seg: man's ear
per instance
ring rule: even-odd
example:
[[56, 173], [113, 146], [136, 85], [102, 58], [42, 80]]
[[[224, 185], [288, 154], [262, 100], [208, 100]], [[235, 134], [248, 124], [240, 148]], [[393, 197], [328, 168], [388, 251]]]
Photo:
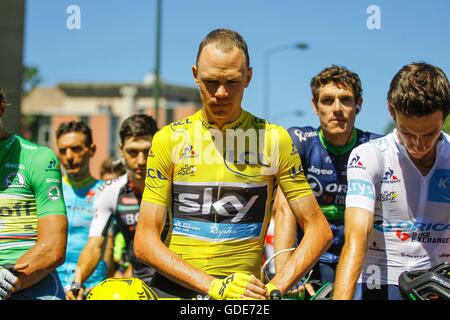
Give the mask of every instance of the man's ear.
[[395, 110], [388, 101], [388, 110], [390, 114], [394, 121], [396, 120], [396, 114]]
[[195, 81], [197, 85], [198, 86], [199, 86], [198, 71], [196, 66], [194, 64], [192, 67], [192, 73]]
[[362, 108], [363, 99], [361, 97], [356, 103], [355, 107], [356, 109], [356, 114], [359, 114]]
[[249, 67], [247, 73], [246, 86], [244, 87], [248, 87], [249, 83], [250, 84], [252, 77], [252, 71], [253, 71], [252, 67]]
[[316, 103], [313, 97], [311, 100], [312, 107], [315, 114], [318, 115], [319, 113], [318, 109], [316, 105]]
[[96, 146], [93, 142], [89, 148], [89, 153], [91, 158], [95, 155], [96, 151]]

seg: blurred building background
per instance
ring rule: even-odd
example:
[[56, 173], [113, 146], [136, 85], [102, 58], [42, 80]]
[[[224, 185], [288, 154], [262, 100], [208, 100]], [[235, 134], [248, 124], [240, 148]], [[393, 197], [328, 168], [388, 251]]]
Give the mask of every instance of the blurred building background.
[[[118, 157], [117, 147], [120, 142], [118, 132], [121, 122], [132, 114], [143, 113], [153, 116], [155, 115], [152, 85], [150, 81], [141, 84], [131, 83], [60, 83], [53, 87], [35, 87], [22, 101], [22, 133], [25, 138], [50, 147], [56, 151], [56, 145], [55, 132], [61, 123], [73, 120], [82, 120], [92, 128], [94, 141], [97, 146], [97, 152], [91, 163], [92, 175], [98, 176], [101, 162], [109, 156]], [[201, 107], [197, 88], [167, 84], [162, 84], [159, 102], [159, 114], [157, 123], [159, 128], [169, 123], [185, 117], [193, 113]]]

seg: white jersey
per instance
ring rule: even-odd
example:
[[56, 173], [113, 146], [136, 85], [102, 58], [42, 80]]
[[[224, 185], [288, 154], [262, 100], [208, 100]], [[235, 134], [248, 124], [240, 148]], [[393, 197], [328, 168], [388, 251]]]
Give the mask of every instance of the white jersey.
[[401, 272], [416, 269], [427, 269], [439, 263], [450, 260], [450, 136], [444, 133], [438, 142], [436, 160], [429, 173], [424, 177], [410, 159], [405, 148], [399, 142], [396, 130], [383, 138], [376, 139], [359, 146], [352, 151], [348, 163], [348, 190], [346, 200], [346, 207], [355, 207], [367, 209], [374, 214], [373, 232], [369, 241], [367, 254], [361, 275], [358, 282], [378, 284], [398, 284], [398, 278]]
[[126, 174], [112, 180], [106, 181], [99, 187], [100, 191], [95, 200], [93, 205], [95, 214], [91, 222], [89, 233], [89, 237], [98, 236], [105, 236], [112, 216], [116, 213], [117, 209], [119, 195], [122, 188], [127, 184], [128, 178], [127, 174]]

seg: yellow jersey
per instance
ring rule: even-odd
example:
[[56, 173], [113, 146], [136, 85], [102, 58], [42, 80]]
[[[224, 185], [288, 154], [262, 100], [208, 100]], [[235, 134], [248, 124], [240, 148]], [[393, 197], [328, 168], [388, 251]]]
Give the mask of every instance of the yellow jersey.
[[167, 207], [170, 230], [165, 242], [169, 249], [193, 266], [215, 276], [226, 276], [235, 272], [251, 273], [259, 277], [265, 235], [270, 221], [272, 205], [277, 186], [280, 185], [287, 199], [291, 201], [311, 194], [311, 190], [304, 176], [299, 155], [286, 129], [258, 118], [243, 110], [238, 119], [220, 130], [206, 120], [202, 109], [193, 115], [164, 127], [154, 136], [147, 164], [147, 176], [142, 201], [160, 205]]

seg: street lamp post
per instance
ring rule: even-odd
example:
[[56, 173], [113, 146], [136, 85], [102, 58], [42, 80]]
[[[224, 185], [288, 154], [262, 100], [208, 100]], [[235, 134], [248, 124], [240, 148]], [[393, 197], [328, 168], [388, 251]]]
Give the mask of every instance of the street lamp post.
[[159, 100], [161, 93], [160, 73], [161, 57], [161, 18], [162, 4], [161, 0], [157, 0], [157, 4], [156, 15], [157, 13], [156, 22], [156, 29], [155, 52], [155, 66], [154, 73], [153, 94], [155, 114], [155, 119], [158, 124], [159, 117]]
[[270, 92], [270, 58], [272, 54], [283, 51], [293, 49], [305, 50], [309, 48], [309, 45], [306, 43], [301, 42], [301, 43], [290, 44], [288, 45], [283, 45], [271, 48], [266, 51], [264, 55], [264, 74], [263, 97], [263, 117], [269, 121]]

